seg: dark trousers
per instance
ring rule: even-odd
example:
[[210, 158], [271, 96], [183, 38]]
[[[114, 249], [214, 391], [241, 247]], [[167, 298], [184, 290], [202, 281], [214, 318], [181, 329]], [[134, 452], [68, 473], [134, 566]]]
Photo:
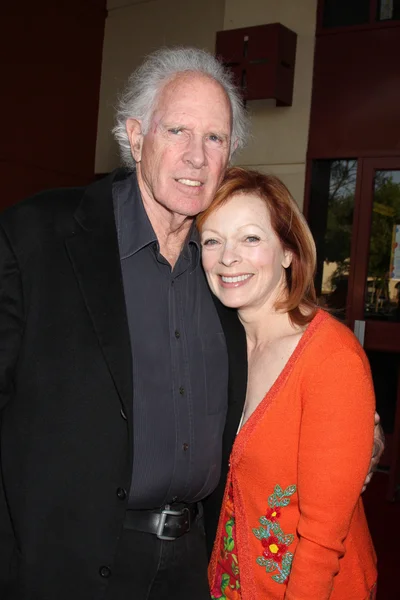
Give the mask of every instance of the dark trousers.
[[107, 589], [106, 600], [189, 600], [210, 600], [210, 595], [207, 578], [207, 568], [208, 564], [204, 531], [202, 520], [199, 516], [190, 531], [174, 541], [161, 541], [155, 535], [139, 532], [129, 529], [124, 529], [120, 542]]

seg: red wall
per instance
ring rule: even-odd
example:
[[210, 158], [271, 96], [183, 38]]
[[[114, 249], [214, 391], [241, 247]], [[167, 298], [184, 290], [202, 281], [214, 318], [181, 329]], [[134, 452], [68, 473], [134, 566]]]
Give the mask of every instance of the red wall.
[[308, 155], [308, 158], [334, 158], [400, 155], [400, 25], [393, 27], [383, 27], [379, 29], [351, 30], [317, 36], [316, 43], [313, 90]]
[[0, 10], [0, 48], [2, 80], [0, 98], [0, 178], [1, 182], [0, 209], [41, 189], [58, 186], [81, 184], [93, 180], [102, 52], [106, 11], [106, 0], [15, 0]]

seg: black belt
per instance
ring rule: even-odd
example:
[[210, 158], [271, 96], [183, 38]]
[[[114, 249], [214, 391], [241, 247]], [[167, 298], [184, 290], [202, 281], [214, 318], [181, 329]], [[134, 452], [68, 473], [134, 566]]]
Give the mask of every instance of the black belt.
[[171, 541], [187, 533], [199, 512], [198, 503], [192, 504], [166, 505], [164, 509], [146, 510], [127, 510], [125, 515], [124, 526], [126, 528], [146, 533], [150, 533], [156, 535], [159, 539]]

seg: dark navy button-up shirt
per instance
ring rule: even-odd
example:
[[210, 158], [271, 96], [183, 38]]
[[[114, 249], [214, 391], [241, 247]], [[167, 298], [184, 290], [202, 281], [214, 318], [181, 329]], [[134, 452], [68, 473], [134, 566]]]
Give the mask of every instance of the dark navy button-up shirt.
[[158, 241], [143, 205], [135, 173], [113, 186], [114, 207], [133, 360], [133, 446], [134, 456], [132, 480], [128, 504], [130, 508], [155, 508], [174, 501], [194, 502], [207, 496], [217, 485], [220, 474], [222, 437], [227, 410], [228, 360], [224, 334], [200, 262], [200, 249], [197, 231], [193, 228], [173, 269], [166, 259], [160, 254]]

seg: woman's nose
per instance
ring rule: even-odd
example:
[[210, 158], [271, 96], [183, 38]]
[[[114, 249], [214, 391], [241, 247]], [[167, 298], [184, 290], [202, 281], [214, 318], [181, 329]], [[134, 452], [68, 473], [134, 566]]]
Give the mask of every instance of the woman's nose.
[[221, 263], [225, 265], [226, 266], [230, 266], [240, 261], [240, 257], [239, 255], [233, 247], [231, 248], [225, 246], [224, 250], [221, 256]]

